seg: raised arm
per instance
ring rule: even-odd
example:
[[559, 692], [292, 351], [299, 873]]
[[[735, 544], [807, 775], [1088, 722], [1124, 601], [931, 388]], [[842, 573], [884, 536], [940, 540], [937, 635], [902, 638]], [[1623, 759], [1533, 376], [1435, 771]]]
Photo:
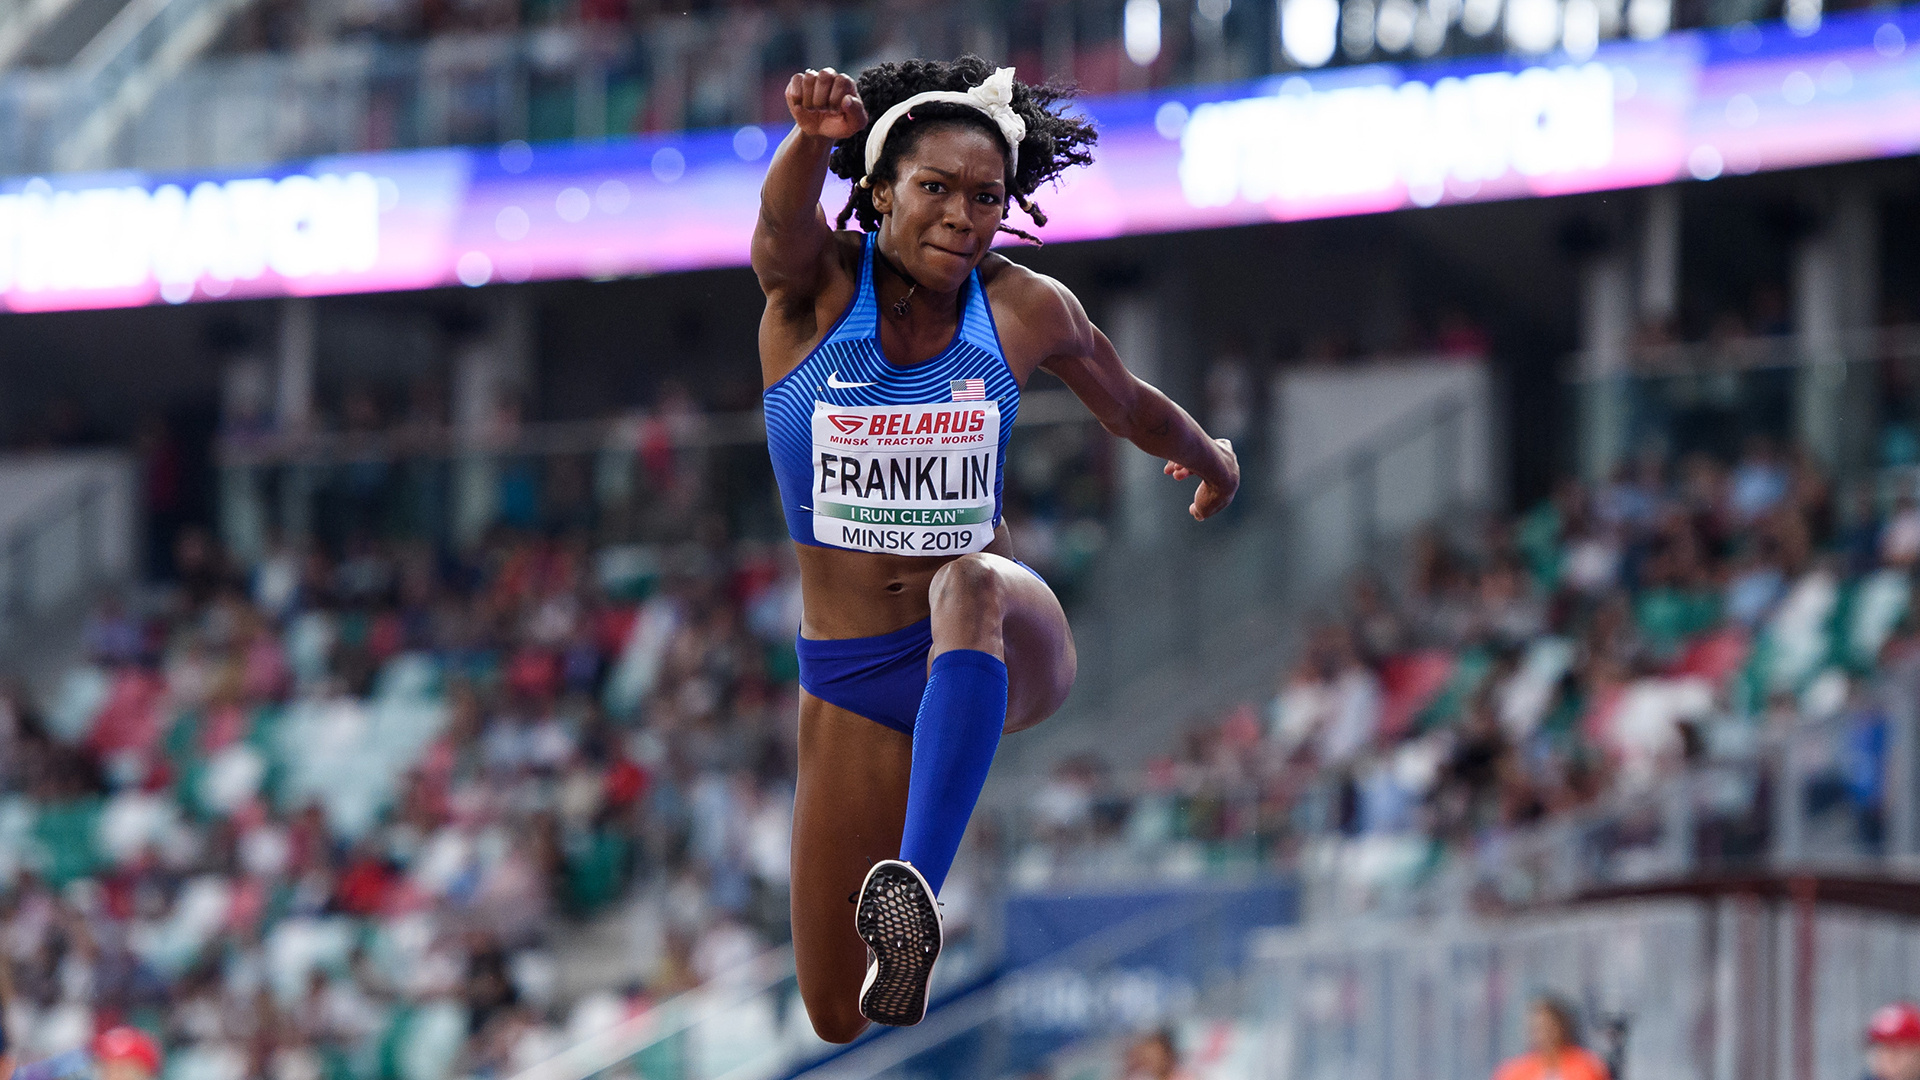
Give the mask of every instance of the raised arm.
[[776, 151], [762, 186], [760, 210], [751, 245], [751, 264], [766, 294], [811, 295], [817, 288], [823, 262], [832, 235], [820, 202], [832, 143], [864, 128], [868, 119], [852, 78], [828, 68], [794, 75], [786, 90], [786, 100], [796, 125]]
[[1233, 500], [1239, 485], [1239, 464], [1228, 440], [1209, 438], [1197, 421], [1163, 393], [1126, 369], [1109, 339], [1088, 318], [1078, 300], [1067, 288], [1048, 282], [1061, 299], [1068, 333], [1060, 348], [1040, 366], [1059, 377], [1092, 412], [1107, 431], [1129, 441], [1147, 453], [1166, 460], [1165, 473], [1180, 481], [1197, 476], [1201, 481], [1188, 511], [1197, 520], [1204, 520], [1225, 508]]

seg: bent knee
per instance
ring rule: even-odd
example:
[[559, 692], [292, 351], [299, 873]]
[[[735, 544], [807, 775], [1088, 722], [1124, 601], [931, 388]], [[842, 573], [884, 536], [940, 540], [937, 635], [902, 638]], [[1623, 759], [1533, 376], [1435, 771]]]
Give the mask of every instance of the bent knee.
[[959, 557], [945, 564], [933, 575], [928, 599], [935, 614], [962, 614], [976, 611], [998, 615], [1003, 605], [1005, 586], [1000, 569], [994, 564], [997, 557], [976, 553]]
[[843, 1044], [853, 1042], [864, 1030], [869, 1022], [855, 1008], [840, 1004], [822, 1005], [806, 1002], [806, 1010], [813, 1029], [820, 1038], [828, 1043]]

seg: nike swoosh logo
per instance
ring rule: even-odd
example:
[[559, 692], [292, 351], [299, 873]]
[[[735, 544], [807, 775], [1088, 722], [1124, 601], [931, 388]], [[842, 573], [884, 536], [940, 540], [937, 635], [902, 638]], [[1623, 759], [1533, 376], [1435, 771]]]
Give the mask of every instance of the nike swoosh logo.
[[831, 372], [827, 380], [827, 387], [835, 389], [844, 389], [870, 387], [877, 384], [870, 382], [845, 382], [840, 380], [837, 371]]

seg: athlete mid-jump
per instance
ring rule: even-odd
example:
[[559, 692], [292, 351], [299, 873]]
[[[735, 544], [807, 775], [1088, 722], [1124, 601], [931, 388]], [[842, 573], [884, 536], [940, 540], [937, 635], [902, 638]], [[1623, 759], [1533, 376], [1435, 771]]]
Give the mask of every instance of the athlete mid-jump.
[[[1006, 451], [1024, 383], [1040, 367], [1061, 378], [1110, 432], [1167, 461], [1167, 475], [1200, 480], [1189, 513], [1203, 520], [1227, 506], [1239, 485], [1238, 463], [1227, 441], [1210, 439], [1186, 412], [1128, 371], [1069, 290], [988, 250], [1016, 202], [1041, 226], [1046, 219], [1027, 197], [1066, 168], [1091, 161], [1092, 126], [1059, 110], [1064, 91], [1014, 82], [1013, 72], [974, 58], [881, 64], [854, 80], [829, 68], [793, 76], [785, 96], [797, 126], [777, 150], [764, 184], [751, 261], [767, 300], [758, 335], [769, 446], [801, 575], [799, 770], [792, 855], [792, 918], [800, 990], [815, 1030], [828, 1041], [851, 1041], [869, 1021], [902, 1026], [921, 1021], [942, 934], [936, 897], [953, 860], [1002, 734], [1039, 724], [1062, 704], [1075, 677], [1075, 647], [1061, 606], [1040, 577], [1015, 560], [1000, 510]], [[835, 229], [819, 202], [828, 169], [856, 184]]]

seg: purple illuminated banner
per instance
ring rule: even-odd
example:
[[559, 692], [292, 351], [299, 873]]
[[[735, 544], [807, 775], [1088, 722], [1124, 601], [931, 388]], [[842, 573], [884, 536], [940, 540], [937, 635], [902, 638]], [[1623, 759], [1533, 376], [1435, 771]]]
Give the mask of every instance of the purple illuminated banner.
[[[1815, 164], [1906, 155], [1920, 151], [1920, 7], [1830, 16], [1818, 31], [1799, 37], [1782, 26], [1674, 34], [1653, 42], [1609, 44], [1587, 61], [1490, 58], [1402, 67], [1378, 65], [1083, 102], [1102, 132], [1096, 162], [1038, 197], [1049, 214], [1048, 240], [1073, 240], [1384, 211], [1409, 206], [1606, 190]], [[101, 308], [232, 297], [339, 294], [565, 278], [606, 278], [745, 264], [765, 160], [784, 127], [527, 147], [457, 148], [324, 158], [251, 173], [173, 178], [131, 173], [15, 179], [0, 184], [0, 304], [13, 311]], [[825, 202], [836, 213], [846, 187], [833, 184]]]

